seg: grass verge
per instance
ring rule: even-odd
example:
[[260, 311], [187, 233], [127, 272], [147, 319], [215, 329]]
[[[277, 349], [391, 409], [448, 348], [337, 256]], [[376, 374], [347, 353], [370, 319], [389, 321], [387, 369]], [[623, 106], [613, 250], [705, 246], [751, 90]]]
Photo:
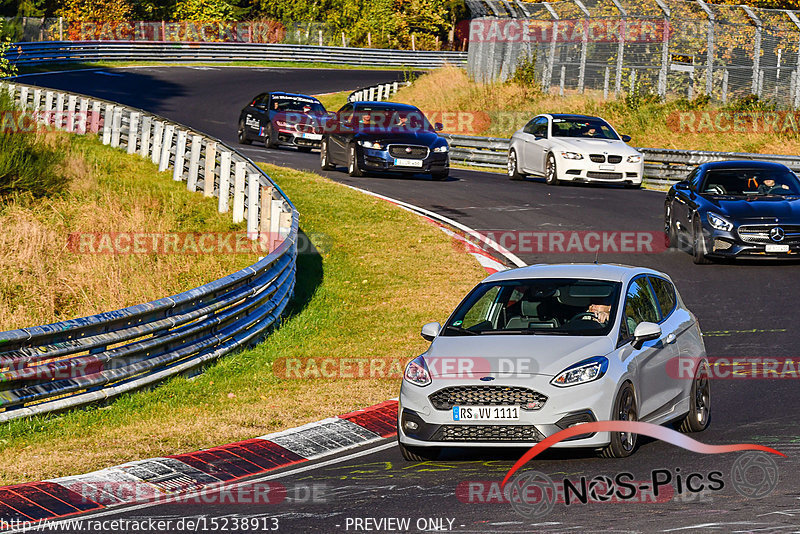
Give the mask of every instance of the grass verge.
[[348, 98], [352, 91], [342, 91], [340, 92], [335, 92], [326, 94], [314, 95], [322, 103], [326, 110], [331, 111], [337, 111], [346, 103]]
[[[601, 116], [610, 122], [618, 131], [632, 136], [631, 146], [760, 153], [769, 154], [800, 154], [800, 136], [796, 127], [784, 133], [756, 130], [756, 132], [717, 132], [677, 131], [681, 124], [677, 114], [681, 112], [726, 111], [771, 111], [773, 106], [768, 102], [740, 100], [723, 107], [708, 102], [702, 96], [694, 100], [673, 99], [663, 103], [644, 93], [625, 98], [604, 100], [602, 92], [588, 91], [582, 95], [570, 90], [564, 97], [553, 94], [543, 94], [535, 85], [510, 82], [504, 83], [479, 84], [470, 80], [463, 69], [449, 67], [435, 70], [421, 76], [409, 87], [402, 88], [391, 100], [414, 104], [426, 113], [432, 121], [439, 121], [442, 112], [468, 112], [461, 121], [445, 120], [446, 132], [499, 137], [509, 137], [535, 115], [542, 113], [574, 113]], [[694, 124], [700, 125], [701, 119], [695, 118]]]
[[317, 175], [271, 166], [264, 166], [300, 209], [302, 229], [308, 234], [323, 233], [331, 247], [320, 255], [306, 254], [298, 257], [298, 283], [293, 310], [281, 327], [259, 346], [224, 358], [195, 379], [176, 378], [153, 390], [127, 395], [104, 407], [92, 407], [59, 415], [14, 421], [0, 427], [0, 483], [6, 484], [85, 472], [132, 460], [200, 449], [264, 434], [367, 406], [397, 395], [400, 383], [390, 379], [332, 380], [284, 380], [273, 375], [272, 364], [280, 357], [389, 357], [409, 359], [427, 347], [418, 333], [422, 323], [432, 320], [443, 321], [469, 288], [486, 275], [472, 257], [459, 251], [443, 233], [434, 226], [400, 208], [349, 189]]

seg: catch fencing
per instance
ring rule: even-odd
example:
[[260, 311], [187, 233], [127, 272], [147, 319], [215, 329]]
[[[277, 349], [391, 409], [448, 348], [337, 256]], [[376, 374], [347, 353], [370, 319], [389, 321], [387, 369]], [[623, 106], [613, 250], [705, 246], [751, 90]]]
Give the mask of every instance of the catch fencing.
[[348, 97], [348, 102], [363, 101], [381, 101], [389, 99], [397, 93], [401, 87], [409, 86], [412, 82], [394, 82], [379, 84], [362, 88], [354, 91]]
[[[800, 171], [800, 156], [774, 155], [764, 154], [717, 152], [690, 150], [647, 148], [637, 148], [644, 156], [644, 177], [647, 182], [655, 185], [670, 184], [685, 178], [694, 166], [708, 162], [730, 160], [755, 160], [781, 163], [796, 171]], [[481, 167], [506, 169], [510, 139], [446, 134], [442, 134], [450, 145], [450, 158], [452, 162]]]
[[75, 133], [99, 135], [103, 143], [152, 160], [161, 172], [172, 168], [173, 180], [186, 182], [186, 189], [217, 197], [218, 211], [231, 212], [234, 224], [246, 221], [248, 238], [261, 239], [268, 235], [267, 255], [247, 268], [186, 292], [127, 308], [57, 323], [0, 332], [0, 422], [70, 408], [106, 399], [156, 383], [172, 376], [187, 373], [250, 343], [276, 325], [294, 290], [299, 216], [291, 202], [270, 177], [244, 155], [220, 141], [182, 125], [141, 110], [82, 95], [16, 84], [3, 84], [0, 88], [10, 93], [18, 105], [49, 127]]
[[648, 92], [664, 97], [671, 95], [692, 99], [702, 94], [722, 103], [751, 95], [796, 109], [800, 104], [800, 11], [711, 4], [698, 0], [566, 0], [554, 2], [485, 1], [469, 0], [474, 18], [470, 23], [469, 74], [479, 81], [508, 80], [521, 67], [526, 68], [524, 79], [533, 76], [545, 91], [571, 92], [602, 91], [604, 96]]

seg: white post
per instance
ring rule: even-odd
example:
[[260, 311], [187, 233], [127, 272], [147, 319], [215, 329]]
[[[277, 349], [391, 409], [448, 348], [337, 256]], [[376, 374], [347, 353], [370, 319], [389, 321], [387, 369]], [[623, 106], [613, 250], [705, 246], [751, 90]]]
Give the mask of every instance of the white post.
[[128, 132], [127, 153], [132, 154], [136, 153], [138, 135], [139, 119], [140, 113], [136, 112], [131, 112], [129, 119], [129, 128]]
[[54, 116], [54, 126], [58, 129], [63, 129], [64, 123], [65, 99], [65, 93], [58, 92], [56, 96], [56, 112]]
[[87, 131], [88, 115], [89, 111], [88, 100], [87, 98], [81, 98], [79, 108], [80, 109], [77, 124], [76, 130], [78, 134], [85, 134]]
[[566, 66], [562, 64], [560, 71], [559, 96], [563, 97], [564, 96], [565, 86], [565, 76]]
[[[41, 110], [41, 97], [42, 93], [41, 89], [35, 88], [33, 92], [34, 97], [33, 100], [33, 109], [34, 113], [38, 115]], [[37, 123], [41, 118], [36, 117]]]
[[150, 152], [151, 122], [152, 120], [150, 116], [145, 116], [142, 120], [142, 133], [140, 151], [140, 156], [146, 158], [150, 156]]
[[270, 224], [270, 229], [269, 233], [270, 241], [270, 250], [274, 250], [280, 241], [280, 223], [281, 209], [283, 202], [280, 200], [273, 199], [271, 203]]
[[393, 84], [393, 94], [395, 94], [397, 93], [399, 89], [398, 83], [396, 80]]
[[99, 132], [100, 126], [101, 102], [97, 101], [93, 101], [92, 104], [91, 119], [90, 126], [90, 130], [93, 134], [97, 134]]
[[226, 213], [228, 210], [228, 201], [230, 193], [231, 160], [231, 152], [227, 151], [222, 151], [220, 159], [220, 174], [219, 187], [218, 210], [221, 213]]
[[206, 146], [204, 176], [203, 193], [205, 197], [212, 197], [214, 192], [216, 168], [216, 143], [208, 141]]
[[181, 181], [183, 178], [185, 154], [187, 136], [187, 132], [184, 130], [179, 130], [177, 135], [175, 161], [173, 171], [173, 181]]
[[153, 163], [158, 165], [160, 163], [161, 147], [164, 129], [164, 125], [163, 121], [158, 121], [158, 119], [155, 123], [153, 144], [153, 148], [152, 152], [151, 159]]
[[370, 101], [374, 101], [374, 87], [370, 87], [369, 90], [368, 100]]
[[377, 88], [377, 93], [376, 100], [378, 101], [382, 101], [383, 99], [383, 85], [378, 85]]
[[52, 116], [53, 102], [53, 91], [45, 91], [45, 99], [43, 121], [45, 124], [49, 124], [51, 120]]
[[247, 218], [247, 231], [249, 239], [254, 240], [258, 238], [258, 216], [259, 196], [260, 186], [258, 173], [248, 173]]
[[175, 127], [171, 124], [167, 124], [164, 129], [161, 154], [159, 160], [159, 172], [163, 172], [169, 167], [170, 161], [170, 155], [172, 144], [172, 140]]
[[75, 132], [75, 116], [77, 101], [77, 95], [72, 95], [72, 94], [68, 96], [67, 111], [67, 115], [66, 128], [68, 132]]
[[187, 189], [193, 192], [197, 190], [197, 182], [199, 170], [199, 163], [202, 145], [202, 138], [198, 135], [193, 135], [192, 137], [189, 170], [187, 180]]
[[604, 99], [608, 100], [609, 88], [609, 83], [610, 69], [607, 65], [605, 68], [604, 83]]
[[25, 110], [28, 108], [28, 102], [29, 88], [25, 86], [20, 89], [20, 104], [22, 109]]
[[244, 219], [244, 198], [245, 180], [246, 162], [236, 162], [235, 167], [234, 192], [232, 221], [235, 223], [241, 223]]
[[119, 147], [120, 145], [122, 114], [123, 108], [120, 106], [115, 106], [114, 109], [112, 119], [111, 142], [111, 147]]
[[102, 141], [103, 145], [109, 145], [111, 141], [111, 133], [113, 121], [114, 107], [112, 104], [106, 104], [105, 109], [103, 128]]

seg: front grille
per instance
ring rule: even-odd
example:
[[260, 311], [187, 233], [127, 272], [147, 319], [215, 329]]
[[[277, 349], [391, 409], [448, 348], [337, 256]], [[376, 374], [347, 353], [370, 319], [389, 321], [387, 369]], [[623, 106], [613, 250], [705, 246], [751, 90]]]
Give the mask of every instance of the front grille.
[[589, 155], [591, 161], [597, 163], [604, 163], [605, 161], [605, 156], [601, 154], [590, 154], [590, 157]]
[[621, 162], [622, 160], [622, 156], [616, 155], [609, 155], [608, 158], [608, 162], [611, 163], [616, 164]]
[[540, 442], [544, 437], [533, 425], [442, 425], [431, 437], [431, 441], [442, 441], [465, 442], [485, 441], [494, 442], [502, 441], [507, 442]]
[[295, 125], [296, 131], [304, 133], [319, 133], [316, 128], [313, 124], [299, 123]]
[[422, 159], [426, 158], [429, 152], [429, 147], [413, 145], [390, 145], [388, 148], [391, 156], [397, 158], [405, 158]]
[[448, 410], [455, 406], [519, 406], [524, 410], [539, 410], [547, 400], [546, 396], [528, 388], [517, 386], [512, 387], [471, 385], [472, 386], [452, 386], [444, 388], [430, 395], [429, 400], [436, 410]]
[[606, 172], [591, 171], [587, 171], [587, 177], [592, 178], [610, 180], [618, 180], [622, 179], [622, 173]]
[[[738, 232], [740, 238], [746, 243], [759, 244], [768, 244], [772, 243], [785, 244], [800, 244], [800, 225], [762, 224], [756, 225], [744, 225], [739, 227]], [[772, 229], [779, 227], [783, 229], [785, 236], [782, 241], [774, 241], [770, 238], [769, 233]]]

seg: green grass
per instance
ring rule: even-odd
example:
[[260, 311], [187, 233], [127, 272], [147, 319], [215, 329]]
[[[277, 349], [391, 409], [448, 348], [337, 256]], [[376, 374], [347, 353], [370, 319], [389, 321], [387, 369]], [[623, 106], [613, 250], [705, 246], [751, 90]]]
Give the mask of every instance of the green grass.
[[132, 460], [194, 450], [253, 437], [371, 405], [398, 395], [399, 381], [390, 379], [286, 380], [273, 375], [272, 365], [279, 357], [313, 357], [324, 358], [381, 357], [409, 359], [423, 351], [427, 345], [419, 336], [420, 325], [431, 320], [443, 321], [467, 290], [486, 275], [470, 255], [464, 254], [437, 227], [397, 207], [355, 191], [314, 174], [264, 166], [301, 211], [301, 229], [310, 235], [323, 234], [329, 247], [320, 254], [301, 255], [298, 259], [298, 285], [292, 309], [280, 328], [258, 346], [224, 358], [194, 380], [176, 378], [154, 390], [126, 395], [105, 407], [93, 407], [60, 415], [13, 421], [0, 428], [0, 483], [11, 483], [85, 472]]
[[352, 91], [342, 91], [327, 94], [315, 95], [328, 111], [338, 111], [347, 101], [348, 97]]

